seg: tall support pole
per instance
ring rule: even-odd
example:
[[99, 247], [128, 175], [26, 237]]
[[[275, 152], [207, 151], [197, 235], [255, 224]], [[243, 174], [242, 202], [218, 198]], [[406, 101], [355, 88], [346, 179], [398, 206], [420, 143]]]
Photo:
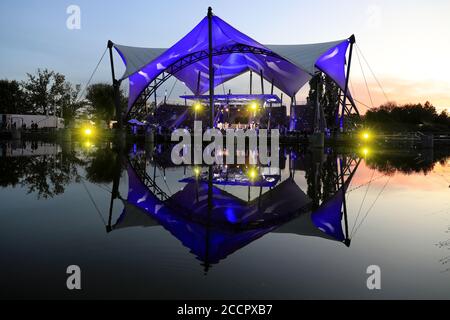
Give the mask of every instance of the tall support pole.
[[340, 119], [340, 131], [343, 132], [344, 128], [344, 116], [346, 107], [348, 91], [349, 80], [350, 76], [351, 64], [352, 58], [353, 46], [355, 42], [355, 37], [353, 34], [349, 39], [350, 43], [350, 47], [349, 58], [347, 68], [346, 80], [344, 94], [343, 102], [342, 107], [342, 111]]
[[114, 200], [120, 197], [119, 189], [121, 173], [122, 171], [123, 155], [123, 151], [120, 147], [120, 144], [117, 150], [117, 152], [116, 157], [113, 169], [114, 170], [113, 181], [113, 185], [111, 194], [109, 211], [108, 220], [106, 228], [107, 233], [111, 232], [112, 230], [112, 216], [113, 212]]
[[120, 87], [121, 81], [117, 80], [115, 76], [114, 62], [113, 57], [113, 53], [112, 49], [114, 45], [114, 43], [110, 40], [109, 39], [108, 44], [109, 53], [110, 57], [111, 71], [113, 87], [114, 101], [117, 120], [117, 125], [118, 129], [122, 129], [123, 125], [123, 118], [122, 111], [120, 105]]
[[[345, 181], [344, 176], [344, 171], [345, 169], [343, 164], [342, 159], [339, 159], [340, 163], [341, 179], [341, 183], [343, 190], [343, 212], [345, 231], [345, 237], [344, 242], [347, 247], [351, 246], [351, 242], [348, 225], [348, 219], [347, 210], [346, 197], [345, 197], [347, 189], [346, 186], [347, 182], [349, 184], [358, 168], [362, 160], [363, 159], [359, 159], [353, 170], [351, 172], [347, 179], [347, 181]], [[344, 162], [347, 163], [347, 161]]]
[[[208, 19], [208, 30], [209, 48], [208, 52], [209, 68], [209, 93], [210, 115], [210, 128], [213, 129], [214, 127], [214, 81], [213, 58], [213, 44], [212, 23], [213, 15], [211, 6], [210, 8], [209, 6], [207, 15]], [[213, 177], [213, 168], [210, 164], [208, 172], [208, 218], [213, 208], [213, 193], [212, 191], [213, 185], [212, 181]], [[205, 272], [207, 272], [208, 265], [206, 263]], [[208, 252], [208, 248], [205, 256], [207, 257]], [[209, 239], [206, 240], [209, 241]]]
[[[268, 126], [268, 130], [272, 129], [271, 128], [271, 123], [272, 107], [272, 102], [270, 102], [269, 107], [270, 105], [269, 109]], [[274, 91], [274, 80], [272, 77], [271, 86], [271, 94], [273, 97]]]
[[260, 73], [261, 87], [261, 91], [264, 96], [264, 80], [263, 75], [263, 71], [261, 68]]
[[200, 89], [201, 75], [201, 71], [199, 71], [198, 74], [197, 83], [195, 95], [198, 95], [196, 96], [200, 95]]
[[[289, 131], [291, 131], [291, 127], [292, 127], [294, 131], [295, 127], [295, 123], [293, 115], [294, 96], [291, 97], [290, 108], [290, 120], [288, 126], [289, 124]], [[292, 124], [294, 126], [291, 126], [291, 122]]]
[[342, 201], [343, 203], [343, 209], [342, 207], [344, 219], [344, 224], [346, 236], [345, 242], [348, 243], [348, 247], [349, 245], [349, 241], [348, 222], [347, 210], [346, 201], [346, 196], [345, 198], [346, 193], [346, 189], [344, 175], [344, 173], [343, 158], [339, 159], [340, 168], [341, 188], [343, 188], [343, 193], [342, 191], [343, 197]]
[[157, 96], [156, 83], [156, 79], [155, 81], [155, 85], [154, 96], [155, 109], [156, 111], [157, 105]]
[[252, 85], [253, 73], [251, 69], [250, 71], [250, 91], [249, 93], [251, 96], [252, 92]]
[[210, 6], [208, 9], [208, 27], [209, 49], [208, 53], [209, 67], [209, 93], [210, 115], [210, 128], [214, 128], [214, 80], [213, 57], [213, 43], [212, 24], [212, 20], [213, 16], [212, 9]]

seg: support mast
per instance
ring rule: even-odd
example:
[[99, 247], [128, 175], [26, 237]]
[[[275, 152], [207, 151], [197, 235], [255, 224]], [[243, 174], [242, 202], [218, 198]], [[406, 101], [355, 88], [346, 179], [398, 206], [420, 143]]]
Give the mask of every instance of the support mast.
[[355, 36], [353, 35], [349, 38], [350, 46], [349, 59], [347, 67], [346, 81], [345, 85], [344, 96], [342, 106], [342, 112], [341, 114], [339, 128], [340, 126], [340, 131], [343, 132], [344, 128], [344, 117], [346, 109], [347, 98], [348, 94], [348, 88], [350, 75], [352, 56], [353, 50], [353, 46], [355, 42]]
[[115, 74], [113, 55], [113, 53], [112, 49], [114, 45], [114, 44], [110, 39], [108, 42], [108, 46], [110, 58], [111, 70], [114, 95], [114, 101], [116, 114], [117, 122], [117, 127], [118, 129], [122, 129], [123, 125], [123, 118], [122, 111], [120, 105], [120, 87], [121, 81], [116, 79]]

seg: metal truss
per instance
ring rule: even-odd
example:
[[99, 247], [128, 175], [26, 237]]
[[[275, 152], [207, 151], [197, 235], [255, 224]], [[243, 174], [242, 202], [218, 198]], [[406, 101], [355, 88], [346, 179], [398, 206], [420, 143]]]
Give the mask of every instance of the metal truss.
[[[336, 127], [339, 127], [339, 120], [344, 115], [344, 131], [347, 131], [349, 129], [355, 128], [356, 123], [355, 122], [356, 119], [360, 119], [360, 114], [358, 109], [353, 100], [349, 98], [345, 99], [344, 98], [344, 93], [341, 89], [339, 92], [339, 101], [337, 109], [335, 110], [336, 114]], [[344, 114], [342, 116], [342, 109], [344, 110]], [[356, 115], [356, 118], [351, 116]], [[344, 106], [344, 99], [346, 101]]]
[[[150, 111], [147, 107], [147, 102], [159, 87], [173, 75], [187, 67], [199, 61], [207, 59], [209, 55], [208, 50], [202, 50], [186, 56], [176, 61], [162, 72], [142, 91], [126, 116], [127, 119], [137, 118], [144, 119], [148, 117]], [[213, 56], [217, 56], [234, 53], [250, 53], [258, 55], [272, 56], [281, 58], [276, 54], [268, 50], [245, 45], [240, 44], [236, 44], [231, 46], [226, 46], [218, 49], [214, 49], [212, 53]]]

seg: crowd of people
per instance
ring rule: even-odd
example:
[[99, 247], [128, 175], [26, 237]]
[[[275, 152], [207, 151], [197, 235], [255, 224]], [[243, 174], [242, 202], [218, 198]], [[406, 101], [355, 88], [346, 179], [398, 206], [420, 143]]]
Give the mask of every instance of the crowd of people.
[[2, 130], [14, 130], [18, 129], [27, 130], [35, 131], [39, 129], [39, 125], [33, 121], [32, 121], [29, 127], [28, 127], [26, 123], [23, 123], [20, 125], [19, 126], [17, 122], [12, 122], [10, 123], [6, 122], [2, 122], [0, 126]]

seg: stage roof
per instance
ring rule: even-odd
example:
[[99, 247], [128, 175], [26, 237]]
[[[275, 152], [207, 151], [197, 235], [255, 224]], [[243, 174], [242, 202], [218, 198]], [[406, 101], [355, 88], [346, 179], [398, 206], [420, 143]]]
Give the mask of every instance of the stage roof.
[[[214, 78], [214, 85], [217, 86], [250, 70], [262, 74], [265, 79], [290, 96], [295, 95], [311, 78], [316, 72], [321, 71], [333, 79], [343, 91], [345, 87], [345, 75], [346, 53], [351, 40], [347, 39], [323, 43], [300, 45], [263, 45], [234, 28], [219, 17], [213, 15], [212, 20]], [[120, 80], [129, 79], [129, 111], [145, 88], [161, 74], [168, 71], [170, 67], [186, 58], [202, 57], [189, 64], [185, 67], [177, 70], [172, 75], [182, 82], [196, 95], [204, 94], [209, 90], [208, 59], [203, 54], [208, 52], [208, 18], [204, 17], [194, 29], [169, 49], [157, 48], [140, 48], [113, 44], [126, 66], [126, 71]], [[200, 73], [200, 82], [197, 81]]]

